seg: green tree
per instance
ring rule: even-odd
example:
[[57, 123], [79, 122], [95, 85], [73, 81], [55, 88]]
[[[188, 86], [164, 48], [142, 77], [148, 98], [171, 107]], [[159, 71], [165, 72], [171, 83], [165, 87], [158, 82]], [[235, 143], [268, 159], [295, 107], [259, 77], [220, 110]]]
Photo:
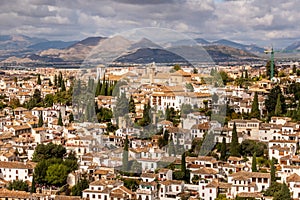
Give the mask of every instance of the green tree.
[[271, 177], [271, 185], [275, 183], [276, 181], [276, 174], [275, 176], [276, 170], [274, 164], [274, 158], [272, 158], [271, 163], [270, 175]]
[[237, 156], [241, 155], [239, 153], [239, 146], [237, 133], [235, 121], [233, 125], [232, 136], [230, 148], [230, 155], [233, 156]]
[[49, 166], [46, 172], [46, 177], [45, 177], [48, 183], [52, 185], [57, 186], [59, 187], [64, 185], [66, 182], [68, 174], [68, 169], [65, 165], [61, 164], [54, 164]]
[[63, 126], [63, 124], [61, 112], [59, 112], [58, 123], [59, 126]]
[[115, 107], [114, 110], [114, 114], [117, 121], [119, 120], [118, 118], [122, 116], [126, 116], [124, 115], [128, 114], [129, 110], [129, 105], [128, 100], [125, 95], [125, 93], [122, 93], [120, 97], [118, 99], [117, 97], [117, 102]]
[[45, 178], [46, 176], [46, 172], [48, 168], [48, 163], [44, 159], [39, 162], [38, 163], [34, 169], [34, 173], [35, 181], [40, 184], [43, 184], [47, 182]]
[[297, 69], [296, 65], [293, 65], [292, 68], [293, 74], [295, 74], [297, 70]]
[[275, 193], [281, 190], [282, 184], [283, 183], [273, 182], [275, 183], [271, 184], [270, 188], [269, 186], [268, 188], [264, 193], [265, 196], [274, 196]]
[[176, 154], [174, 143], [172, 137], [171, 137], [168, 147], [168, 152], [169, 156], [175, 156]]
[[20, 102], [18, 98], [14, 98], [14, 97], [10, 99], [9, 106], [14, 109], [21, 106]]
[[280, 116], [282, 113], [282, 105], [281, 98], [279, 97], [281, 97], [279, 93], [277, 97], [277, 102], [275, 108], [275, 114], [274, 112], [275, 116]]
[[79, 181], [77, 184], [72, 187], [71, 191], [71, 195], [74, 196], [81, 196], [82, 198], [82, 191], [88, 188], [89, 186], [89, 181], [88, 183], [87, 179], [83, 178], [85, 179]]
[[219, 73], [223, 82], [224, 86], [225, 85], [229, 82], [229, 78], [227, 73], [224, 71], [220, 71]]
[[122, 168], [123, 172], [127, 172], [129, 170], [128, 159], [129, 155], [128, 157], [129, 151], [128, 153], [129, 149], [129, 142], [127, 134], [125, 140], [124, 145], [122, 159], [122, 164], [123, 162]]
[[285, 183], [283, 183], [280, 191], [276, 192], [274, 196], [273, 200], [292, 200], [289, 188], [288, 187]]
[[198, 69], [197, 68], [193, 68], [193, 72], [191, 73], [195, 74], [198, 74]]
[[107, 88], [107, 84], [105, 78], [105, 74], [104, 76], [101, 87], [100, 94], [101, 95], [106, 95]]
[[47, 94], [44, 99], [43, 101], [44, 107], [52, 107], [54, 102], [54, 95], [52, 94]]
[[41, 85], [41, 79], [40, 74], [38, 74], [37, 79], [37, 85]]
[[173, 68], [175, 71], [181, 70], [181, 66], [179, 64], [175, 64]]
[[280, 96], [280, 102], [282, 103], [281, 105], [282, 113], [283, 115], [286, 111], [286, 105], [284, 95], [283, 97], [281, 89], [279, 85], [277, 85], [273, 88], [272, 88], [265, 101], [265, 105], [268, 112], [270, 116], [273, 116], [275, 112], [274, 112], [276, 107], [278, 96], [279, 94]]
[[31, 193], [35, 193], [36, 191], [36, 186], [35, 175], [33, 174], [32, 182], [30, 191]]
[[220, 158], [222, 161], [226, 161], [227, 150], [226, 143], [226, 139], [227, 138], [223, 137], [221, 147], [221, 154]]
[[129, 105], [129, 112], [132, 113], [136, 113], [135, 109], [136, 109], [134, 100], [133, 99], [132, 95], [130, 96]]
[[218, 103], [219, 97], [215, 92], [212, 96], [212, 102], [216, 104]]
[[70, 113], [69, 116], [69, 123], [72, 123], [74, 121], [74, 117], [73, 113]]
[[251, 113], [251, 117], [254, 118], [260, 119], [260, 113], [258, 101], [258, 95], [256, 91], [254, 97], [252, 104]]
[[143, 118], [139, 121], [139, 125], [144, 126], [142, 127], [147, 126], [151, 123], [151, 109], [150, 102], [148, 102], [145, 106], [144, 104], [143, 114]]
[[53, 86], [53, 84], [50, 78], [48, 82], [49, 87]]
[[181, 157], [181, 171], [184, 175], [184, 177], [187, 177], [186, 160], [186, 153], [183, 153]]
[[95, 95], [96, 97], [100, 95], [101, 89], [101, 83], [99, 78], [98, 80], [95, 91]]
[[38, 125], [38, 127], [42, 127], [44, 123], [43, 118], [42, 111], [39, 116]]
[[11, 182], [9, 182], [8, 187], [9, 190], [24, 191], [28, 192], [29, 188], [29, 185], [27, 184], [28, 183], [22, 180], [14, 180]]
[[256, 154], [255, 152], [252, 158], [252, 172], [257, 172], [258, 171], [257, 168], [256, 155]]
[[52, 158], [63, 158], [66, 152], [66, 148], [61, 145], [53, 144], [54, 143], [49, 143], [46, 145], [42, 144], [38, 144], [34, 152], [32, 161], [34, 162], [38, 162], [42, 160], [46, 160]]
[[63, 92], [66, 91], [65, 83], [64, 79], [62, 79], [61, 84], [61, 90], [59, 91]]
[[242, 156], [253, 156], [255, 152], [257, 157], [264, 156], [264, 152], [267, 150], [267, 146], [266, 143], [254, 141], [255, 140], [243, 140], [243, 141], [240, 146], [240, 151]]
[[54, 80], [54, 86], [56, 86], [57, 88], [58, 84], [58, 79], [56, 74], [55, 73]]

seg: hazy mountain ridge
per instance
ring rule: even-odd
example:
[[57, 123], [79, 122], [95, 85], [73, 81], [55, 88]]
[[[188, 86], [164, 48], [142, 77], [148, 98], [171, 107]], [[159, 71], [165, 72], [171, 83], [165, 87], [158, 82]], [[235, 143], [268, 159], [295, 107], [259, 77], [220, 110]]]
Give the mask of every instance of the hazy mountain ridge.
[[[2, 58], [10, 58], [4, 61], [3, 62], [11, 61], [15, 57], [11, 58], [10, 57], [15, 56], [22, 59], [23, 57], [26, 61], [39, 62], [53, 62], [76, 61], [82, 61], [86, 59], [100, 59], [98, 57], [108, 57], [112, 54], [111, 58], [107, 59], [109, 60], [113, 59], [117, 61], [128, 62], [146, 63], [151, 61], [158, 62], [171, 62], [173, 58], [174, 62], [181, 60], [184, 60], [180, 54], [176, 54], [177, 50], [183, 47], [188, 46], [199, 45], [214, 62], [227, 61], [236, 61], [247, 58], [260, 59], [255, 53], [261, 53], [264, 49], [255, 45], [246, 45], [228, 40], [224, 39], [210, 42], [202, 38], [197, 38], [194, 40], [179, 40], [167, 44], [163, 44], [164, 48], [145, 37], [138, 41], [130, 41], [120, 36], [108, 38], [99, 36], [100, 37], [89, 37], [79, 41], [63, 42], [65, 41], [49, 41], [45, 39], [36, 38], [32, 38], [25, 36], [11, 36], [5, 35], [0, 37], [0, 44], [6, 44], [5, 48], [11, 47], [11, 49], [2, 49]], [[196, 57], [192, 51], [185, 48], [186, 52], [190, 52], [184, 56], [191, 55]], [[300, 43], [296, 43], [293, 47], [300, 48]], [[162, 55], [166, 56], [164, 59]]]

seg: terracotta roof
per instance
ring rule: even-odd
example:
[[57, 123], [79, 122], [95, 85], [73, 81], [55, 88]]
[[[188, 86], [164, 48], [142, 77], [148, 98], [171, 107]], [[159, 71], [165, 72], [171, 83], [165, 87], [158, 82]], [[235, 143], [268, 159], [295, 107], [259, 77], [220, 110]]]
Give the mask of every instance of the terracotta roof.
[[243, 180], [251, 178], [270, 178], [270, 173], [253, 172], [240, 171], [235, 173], [234, 173], [228, 176], [234, 177], [232, 178], [235, 180]]
[[288, 177], [287, 177], [286, 181], [287, 179], [287, 182], [300, 182], [300, 176], [298, 174], [294, 173]]
[[183, 184], [183, 181], [177, 180], [165, 180], [167, 181], [163, 181], [162, 180], [161, 185], [174, 185], [172, 184], [176, 185], [180, 185]]
[[79, 200], [82, 198], [79, 196], [71, 196], [59, 195], [55, 195], [55, 196], [54, 200]]
[[30, 164], [26, 163], [25, 165], [23, 162], [12, 162], [0, 161], [0, 168], [4, 168], [17, 169], [33, 169], [34, 167]]
[[245, 197], [254, 198], [262, 198], [263, 197], [262, 193], [256, 192], [241, 192], [243, 193], [238, 193], [237, 195], [238, 197], [242, 197], [247, 198]]
[[21, 191], [11, 191], [7, 189], [3, 188], [1, 189], [0, 190], [0, 197], [4, 198], [23, 199], [28, 198], [26, 199], [30, 198], [30, 194], [29, 192]]
[[203, 167], [197, 170], [191, 171], [191, 173], [198, 174], [214, 174], [214, 175], [218, 173], [217, 171], [211, 168], [207, 167]]
[[156, 174], [152, 173], [142, 173], [141, 176], [143, 178], [155, 178], [156, 176]]
[[243, 159], [244, 158], [232, 156], [229, 156], [228, 161], [242, 161]]

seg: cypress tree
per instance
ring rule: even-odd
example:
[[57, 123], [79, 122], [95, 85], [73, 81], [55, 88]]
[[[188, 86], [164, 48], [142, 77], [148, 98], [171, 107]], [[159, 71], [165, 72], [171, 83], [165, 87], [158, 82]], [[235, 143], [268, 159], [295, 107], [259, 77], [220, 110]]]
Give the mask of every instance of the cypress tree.
[[33, 174], [32, 183], [30, 193], [35, 193], [36, 192], [35, 183], [36, 185], [35, 180], [35, 176], [33, 172]]
[[136, 110], [135, 105], [132, 95], [130, 96], [129, 105], [129, 112], [132, 113], [136, 113], [135, 108]]
[[185, 151], [182, 155], [181, 160], [181, 171], [184, 175], [185, 178], [187, 175], [186, 162], [186, 158]]
[[73, 113], [70, 113], [69, 118], [69, 123], [73, 122], [74, 121], [74, 117]]
[[128, 148], [129, 144], [128, 146], [129, 140], [128, 142], [128, 137], [126, 134], [126, 140], [125, 138], [123, 153], [122, 160], [123, 164], [122, 168], [123, 172], [127, 172], [129, 168], [128, 161], [128, 150], [129, 146]]
[[101, 87], [101, 83], [99, 78], [98, 80], [95, 91], [95, 97], [99, 96], [100, 95]]
[[272, 158], [271, 163], [270, 176], [271, 174], [271, 184], [275, 183], [276, 182], [276, 178], [275, 174], [276, 170], [274, 164], [274, 158]]
[[220, 158], [222, 161], [226, 161], [226, 149], [227, 151], [226, 143], [226, 139], [227, 138], [223, 137], [221, 147], [221, 154]]
[[167, 120], [171, 121], [170, 110], [168, 105], [165, 112], [166, 120]]
[[168, 148], [168, 152], [169, 156], [175, 156], [176, 154], [174, 144], [172, 137], [171, 137]]
[[65, 84], [63, 79], [62, 78], [61, 85], [61, 91], [66, 91], [66, 89]]
[[256, 156], [256, 151], [253, 155], [252, 160], [252, 172], [257, 172], [258, 170], [257, 169]]
[[44, 123], [43, 120], [42, 111], [40, 115], [39, 114], [38, 127], [42, 127]]
[[59, 126], [63, 126], [62, 118], [61, 113], [60, 111], [59, 113], [58, 124]]
[[57, 75], [55, 73], [54, 80], [54, 84], [57, 88], [58, 85], [58, 82]]
[[101, 90], [100, 91], [100, 95], [105, 95], [106, 91], [106, 84], [105, 75], [102, 82]]
[[235, 121], [233, 125], [232, 136], [230, 148], [230, 155], [233, 156], [239, 156], [239, 146], [237, 133]]
[[281, 98], [280, 94], [278, 94], [277, 99], [275, 110], [275, 116], [280, 116], [282, 113], [282, 107]]
[[37, 84], [40, 85], [41, 85], [41, 81], [40, 74], [38, 74], [37, 80]]
[[63, 73], [59, 72], [58, 81], [58, 87], [61, 87], [62, 81], [63, 77], [62, 79], [62, 74]]
[[48, 83], [49, 87], [53, 86], [51, 79], [50, 78]]
[[258, 95], [256, 91], [254, 97], [252, 104], [251, 113], [251, 117], [254, 118], [260, 119], [260, 113], [258, 101]]

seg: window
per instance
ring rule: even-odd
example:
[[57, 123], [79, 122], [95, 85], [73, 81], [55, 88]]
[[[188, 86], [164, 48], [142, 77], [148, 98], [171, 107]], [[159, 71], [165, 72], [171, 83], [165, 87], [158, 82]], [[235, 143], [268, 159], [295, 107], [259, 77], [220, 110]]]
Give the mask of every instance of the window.
[[18, 170], [16, 170], [16, 174], [18, 174]]
[[95, 194], [94, 195], [93, 193], [92, 198], [95, 198]]
[[212, 193], [212, 189], [210, 189], [210, 193]]
[[98, 195], [98, 199], [101, 199], [101, 195]]

